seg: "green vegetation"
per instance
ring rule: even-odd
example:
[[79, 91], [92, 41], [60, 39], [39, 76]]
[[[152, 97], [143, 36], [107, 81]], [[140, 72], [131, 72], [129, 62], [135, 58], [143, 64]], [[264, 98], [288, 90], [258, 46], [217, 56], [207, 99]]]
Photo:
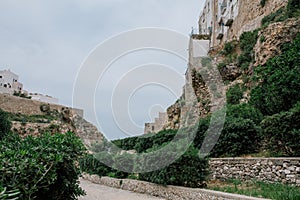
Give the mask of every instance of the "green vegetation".
[[80, 174], [80, 170], [76, 163], [80, 157], [84, 155], [85, 149], [80, 139], [72, 133], [68, 133], [64, 134], [53, 134], [55, 135], [45, 134], [36, 138], [29, 136], [22, 140], [18, 135], [12, 134], [4, 138], [0, 143], [0, 175], [0, 187], [5, 187], [9, 190], [19, 189], [20, 193], [19, 197], [22, 199], [61, 199], [77, 199], [77, 197], [84, 194], [84, 192], [79, 186], [78, 179]]
[[33, 97], [26, 95], [26, 94], [21, 92], [21, 91], [18, 92], [14, 91], [13, 95], [16, 96], [24, 98], [30, 99]]
[[265, 27], [272, 23], [277, 22], [283, 21], [289, 18], [287, 17], [285, 8], [281, 8], [276, 11], [264, 17], [261, 22], [262, 27]]
[[272, 23], [277, 22], [281, 22], [286, 20], [289, 18], [296, 18], [300, 16], [300, 1], [298, 0], [289, 0], [287, 5], [286, 8], [281, 8], [267, 16], [264, 17], [261, 22], [262, 27], [265, 27]]
[[251, 153], [258, 152], [259, 144], [262, 138], [261, 133], [259, 127], [256, 126], [252, 120], [248, 119], [239, 118], [227, 117], [224, 127], [217, 143], [211, 153], [210, 157], [233, 157], [250, 154]]
[[21, 193], [17, 190], [13, 190], [9, 191], [8, 192], [6, 188], [1, 188], [0, 186], [0, 200], [15, 200], [19, 199], [18, 196]]
[[255, 69], [254, 81], [259, 84], [251, 90], [251, 98], [250, 103], [258, 109], [265, 115], [271, 115], [285, 111], [289, 110], [294, 105], [300, 100], [300, 58], [299, 54], [300, 50], [300, 35], [299, 33], [295, 40], [282, 46], [281, 50], [282, 54], [273, 58], [268, 60], [265, 66], [260, 66]]
[[11, 127], [11, 123], [8, 118], [8, 114], [1, 109], [0, 110], [0, 140], [7, 135], [10, 131]]
[[226, 56], [230, 55], [231, 54], [232, 54], [236, 47], [236, 41], [232, 41], [230, 42], [226, 42], [224, 46], [224, 48], [221, 52], [221, 54], [225, 55]]
[[300, 0], [289, 0], [288, 2], [287, 9], [287, 13], [288, 17], [299, 17], [300, 15]]
[[8, 117], [10, 121], [16, 121], [24, 123], [50, 123], [52, 121], [57, 119], [59, 117], [57, 117], [50, 115], [26, 115], [18, 113], [18, 114], [11, 113], [7, 113]]
[[258, 29], [255, 30], [250, 32], [244, 32], [240, 37], [240, 47], [242, 52], [241, 53], [238, 58], [238, 66], [239, 66], [244, 70], [248, 69], [249, 65], [254, 61], [254, 51], [253, 49], [257, 41], [258, 37]]
[[0, 128], [1, 133], [0, 148], [0, 191], [1, 189], [0, 199], [11, 199], [7, 197], [15, 197], [21, 199], [38, 199], [53, 200], [76, 199], [85, 192], [79, 187], [78, 179], [81, 172], [77, 164], [80, 158], [85, 155], [86, 150], [80, 139], [74, 133], [58, 134], [46, 134], [36, 137], [28, 136], [23, 139], [19, 136], [10, 132], [10, 124], [8, 116], [5, 112], [1, 111], [0, 120], [1, 125]]
[[214, 190], [232, 193], [250, 196], [256, 197], [260, 197], [265, 198], [277, 200], [296, 200], [300, 199], [300, 188], [295, 186], [291, 186], [279, 183], [266, 183], [259, 181], [253, 181], [243, 182], [239, 180], [227, 180], [226, 182], [222, 183], [213, 183], [209, 184], [208, 188]]
[[[162, 169], [156, 171], [144, 173], [134, 174], [117, 171], [112, 168], [118, 168], [121, 166], [126, 166], [131, 170], [140, 168], [146, 165], [148, 166], [155, 165], [160, 161], [156, 159], [148, 163], [140, 163], [132, 158], [132, 155], [128, 154], [124, 154], [121, 156], [114, 156], [113, 160], [108, 160], [109, 159], [105, 153], [101, 153], [106, 149], [101, 145], [97, 145], [93, 148], [98, 152], [93, 156], [90, 155], [80, 160], [80, 164], [83, 171], [93, 174], [97, 174], [101, 176], [109, 176], [117, 178], [133, 178], [165, 185], [169, 184], [182, 186], [195, 187], [203, 187], [208, 173], [207, 169], [208, 167], [208, 160], [199, 158], [197, 149], [192, 145], [183, 155], [170, 165]], [[127, 138], [120, 140], [112, 141], [124, 150], [131, 150], [133, 149], [140, 153], [149, 153], [160, 149], [168, 144], [170, 149], [164, 157], [174, 156], [174, 154], [181, 144], [170, 143], [176, 134], [176, 130], [164, 130], [150, 137], [137, 137]], [[105, 163], [113, 163], [111, 168], [106, 166], [99, 161], [107, 160], [106, 161]], [[183, 134], [187, 134], [185, 131]]]
[[231, 87], [230, 87], [226, 94], [227, 102], [229, 104], [239, 104], [241, 99], [243, 98], [243, 94], [245, 90], [245, 89], [241, 84], [237, 84], [233, 86]]
[[204, 182], [208, 174], [208, 163], [207, 159], [201, 159], [198, 155], [198, 149], [191, 146], [180, 158], [170, 165], [162, 169], [153, 172], [143, 173], [139, 175], [139, 179], [142, 180], [159, 184], [166, 185], [176, 185], [188, 187], [205, 187]]
[[268, 149], [274, 154], [281, 156], [300, 156], [300, 142], [299, 144], [300, 138], [300, 100], [292, 109], [286, 112], [282, 112], [268, 117], [262, 122], [261, 126], [263, 130], [263, 134], [266, 139], [268, 139]]

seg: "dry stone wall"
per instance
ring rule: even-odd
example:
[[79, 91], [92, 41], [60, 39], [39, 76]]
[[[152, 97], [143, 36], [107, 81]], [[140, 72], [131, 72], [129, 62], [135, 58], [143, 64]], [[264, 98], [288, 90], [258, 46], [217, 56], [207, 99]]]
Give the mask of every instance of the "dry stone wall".
[[211, 178], [213, 180], [238, 179], [243, 180], [258, 180], [268, 182], [278, 182], [290, 184], [300, 186], [300, 158], [216, 158], [210, 160], [210, 164]]

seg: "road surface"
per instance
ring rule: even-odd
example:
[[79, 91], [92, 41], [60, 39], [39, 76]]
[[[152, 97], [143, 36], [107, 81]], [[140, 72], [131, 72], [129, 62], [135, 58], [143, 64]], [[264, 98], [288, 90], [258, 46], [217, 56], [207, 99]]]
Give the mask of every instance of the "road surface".
[[92, 182], [82, 179], [80, 179], [80, 186], [86, 191], [87, 195], [82, 197], [79, 197], [79, 200], [166, 200], [164, 199], [144, 194], [140, 194], [132, 192], [114, 188], [109, 187], [92, 183]]

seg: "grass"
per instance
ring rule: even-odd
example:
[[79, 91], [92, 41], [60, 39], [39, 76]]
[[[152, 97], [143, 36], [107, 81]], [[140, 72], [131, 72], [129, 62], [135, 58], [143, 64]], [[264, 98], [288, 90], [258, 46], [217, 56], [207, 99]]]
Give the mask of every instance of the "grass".
[[20, 114], [8, 113], [8, 116], [11, 121], [18, 121], [24, 123], [30, 122], [31, 123], [49, 123], [53, 120], [55, 120], [58, 118], [50, 115], [26, 115]]
[[228, 180], [224, 182], [216, 181], [211, 181], [208, 185], [208, 189], [225, 192], [244, 195], [249, 196], [255, 197], [266, 198], [277, 200], [299, 200], [300, 198], [300, 188], [295, 186], [287, 185], [280, 183], [267, 183], [259, 181], [251, 181], [243, 182], [239, 180], [233, 179], [232, 180]]

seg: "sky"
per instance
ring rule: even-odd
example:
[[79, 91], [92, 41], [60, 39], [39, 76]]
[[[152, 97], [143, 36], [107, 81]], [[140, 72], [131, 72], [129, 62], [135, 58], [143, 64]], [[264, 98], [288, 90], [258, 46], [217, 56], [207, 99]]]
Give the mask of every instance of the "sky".
[[[68, 106], [74, 106], [73, 96], [74, 86], [83, 65], [93, 50], [106, 41], [113, 40], [114, 37], [129, 31], [151, 27], [170, 30], [188, 37], [191, 31], [191, 27], [197, 27], [198, 18], [205, 0], [96, 0], [65, 0], [61, 1], [19, 0], [0, 0], [0, 69], [9, 69], [20, 76], [19, 81], [24, 84], [24, 89], [30, 92], [36, 92], [53, 96], [59, 99], [60, 104]], [[114, 61], [106, 72], [93, 87], [95, 92], [91, 97], [96, 102], [94, 106], [96, 118], [92, 118], [91, 113], [85, 113], [85, 118], [95, 124], [109, 140], [142, 134], [145, 122], [153, 121], [158, 112], [164, 110], [180, 96], [182, 87], [184, 83], [184, 74], [187, 67], [187, 61], [167, 52], [150, 49], [144, 49], [140, 51], [135, 51]], [[137, 78], [144, 80], [150, 76], [177, 82], [170, 87], [153, 81], [153, 84], [141, 84], [133, 87], [129, 81]], [[188, 39], [186, 46], [179, 46], [187, 55]], [[151, 35], [144, 35], [148, 38], [155, 37]], [[139, 71], [138, 66], [145, 70]], [[149, 68], [155, 70], [149, 72]], [[160, 73], [161, 70], [167, 74]], [[128, 91], [123, 96], [124, 91]]]

